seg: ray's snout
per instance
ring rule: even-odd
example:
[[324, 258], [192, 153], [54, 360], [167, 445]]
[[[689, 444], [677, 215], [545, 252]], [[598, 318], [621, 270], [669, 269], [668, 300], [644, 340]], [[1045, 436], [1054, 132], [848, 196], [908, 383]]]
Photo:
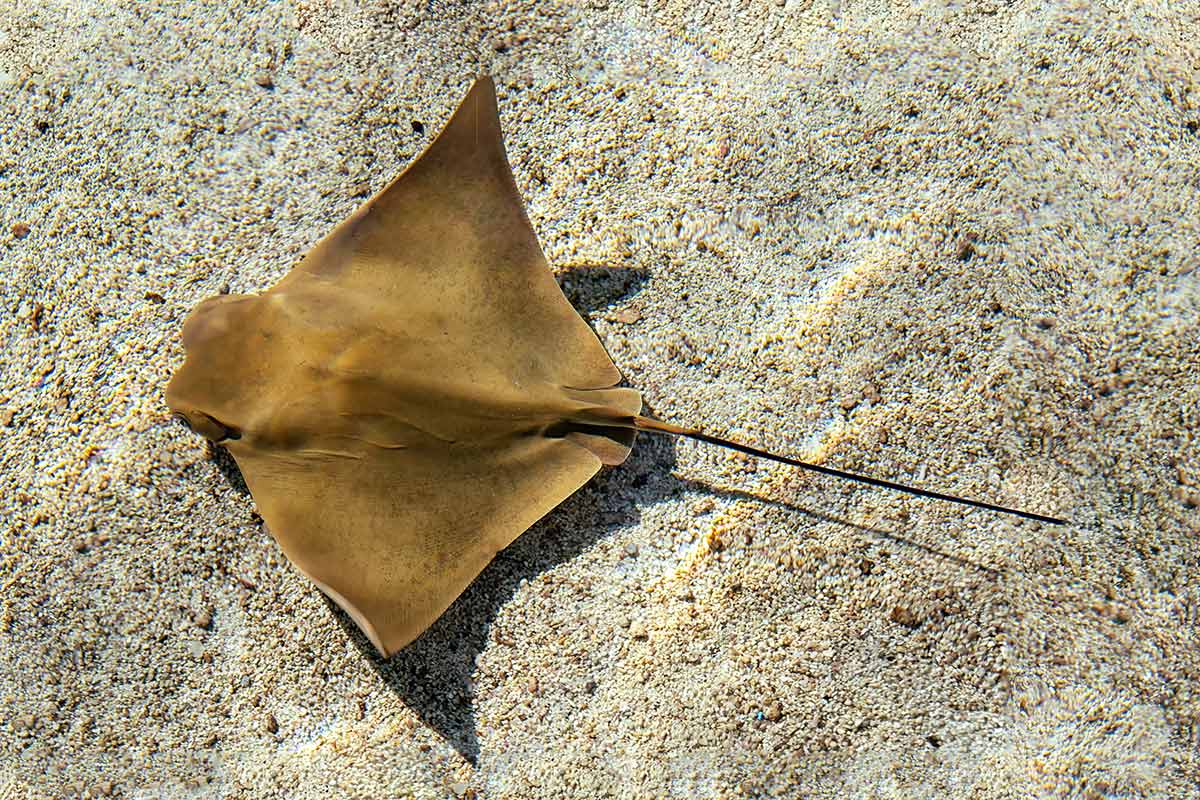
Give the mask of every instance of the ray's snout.
[[237, 418], [235, 390], [237, 383], [235, 373], [238, 362], [246, 360], [238, 345], [237, 322], [252, 313], [255, 295], [223, 295], [210, 298], [199, 304], [183, 324], [182, 339], [187, 357], [167, 386], [165, 400], [174, 418], [199, 435], [218, 443], [241, 438], [241, 431], [230, 419]]

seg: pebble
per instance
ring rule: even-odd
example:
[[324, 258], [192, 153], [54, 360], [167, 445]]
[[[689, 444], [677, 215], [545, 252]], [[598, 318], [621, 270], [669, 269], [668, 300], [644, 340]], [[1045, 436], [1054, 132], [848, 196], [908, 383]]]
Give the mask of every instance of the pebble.
[[268, 713], [265, 717], [263, 724], [266, 731], [271, 734], [275, 734], [279, 731], [279, 726], [277, 721], [273, 714]]
[[632, 639], [644, 639], [648, 638], [648, 632], [644, 624], [639, 621], [634, 621], [629, 628], [629, 632]]
[[274, 87], [273, 76], [271, 72], [266, 70], [259, 70], [254, 77], [254, 82], [259, 86], [263, 88], [270, 89]]
[[639, 553], [639, 547], [636, 543], [632, 543], [625, 544], [624, 551], [625, 556], [632, 558], [637, 557]]
[[208, 630], [212, 624], [212, 613], [206, 610], [202, 610], [193, 615], [193, 622], [198, 629]]
[[528, 679], [526, 685], [528, 692], [535, 695], [539, 695], [539, 682], [536, 676], [531, 675]]
[[[93, 534], [76, 541], [73, 546], [74, 550], [79, 553], [83, 553], [99, 545], [106, 543], [110, 537], [104, 534]], [[88, 529], [94, 531], [94, 525]]]
[[15, 416], [15, 411], [11, 409], [0, 410], [0, 426], [6, 427], [10, 427]]
[[18, 239], [23, 239], [30, 233], [31, 228], [27, 223], [19, 222], [12, 225], [10, 231], [13, 236]]
[[782, 708], [780, 702], [773, 702], [767, 709], [765, 713], [765, 718], [771, 722], [778, 721], [782, 716]]
[[956, 257], [961, 262], [965, 262], [970, 260], [975, 256], [977, 252], [972, 239], [968, 239], [961, 242], [957, 250]]

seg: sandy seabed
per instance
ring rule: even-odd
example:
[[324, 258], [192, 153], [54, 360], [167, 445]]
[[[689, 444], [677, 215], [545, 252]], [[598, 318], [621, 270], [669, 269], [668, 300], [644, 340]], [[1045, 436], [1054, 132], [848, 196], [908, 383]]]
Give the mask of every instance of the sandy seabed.
[[[0, 798], [581, 798], [598, 797], [1191, 798], [1200, 782], [1200, 274], [1200, 4], [1051, 2], [499, 3], [383, 2], [0, 2]], [[1067, 517], [1059, 528], [832, 481], [693, 443], [643, 439], [626, 465], [604, 473], [510, 546], [425, 636], [388, 662], [281, 556], [230, 461], [169, 420], [162, 388], [182, 359], [179, 326], [197, 301], [222, 291], [259, 292], [278, 280], [316, 240], [421, 152], [479, 71], [495, 74], [511, 162], [544, 248], [565, 289], [654, 414], [827, 464]]]

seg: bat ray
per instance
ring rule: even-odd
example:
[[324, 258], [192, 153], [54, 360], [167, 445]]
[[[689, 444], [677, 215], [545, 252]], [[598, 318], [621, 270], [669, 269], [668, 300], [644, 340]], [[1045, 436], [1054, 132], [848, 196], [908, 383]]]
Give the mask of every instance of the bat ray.
[[617, 385], [622, 376], [597, 338], [561, 292], [538, 244], [506, 159], [492, 79], [478, 79], [440, 135], [405, 171], [326, 236], [276, 285], [261, 295], [226, 295], [205, 300], [188, 316], [181, 335], [188, 357], [167, 386], [166, 403], [192, 430], [227, 448], [237, 461], [265, 523], [293, 564], [348, 613], [383, 656], [391, 655], [422, 633], [502, 549], [604, 467], [624, 462], [639, 431], [685, 436], [826, 474], [1053, 523], [1054, 518], [928, 491], [791, 459], [641, 415], [640, 392]]

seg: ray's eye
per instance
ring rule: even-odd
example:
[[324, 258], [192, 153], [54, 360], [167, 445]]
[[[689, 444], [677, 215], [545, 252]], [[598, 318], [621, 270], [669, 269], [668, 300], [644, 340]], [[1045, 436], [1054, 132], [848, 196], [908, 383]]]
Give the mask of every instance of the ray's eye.
[[224, 423], [208, 414], [201, 411], [193, 411], [189, 413], [175, 412], [172, 416], [191, 431], [204, 437], [215, 443], [219, 443], [230, 440], [237, 440], [242, 438], [241, 431]]

